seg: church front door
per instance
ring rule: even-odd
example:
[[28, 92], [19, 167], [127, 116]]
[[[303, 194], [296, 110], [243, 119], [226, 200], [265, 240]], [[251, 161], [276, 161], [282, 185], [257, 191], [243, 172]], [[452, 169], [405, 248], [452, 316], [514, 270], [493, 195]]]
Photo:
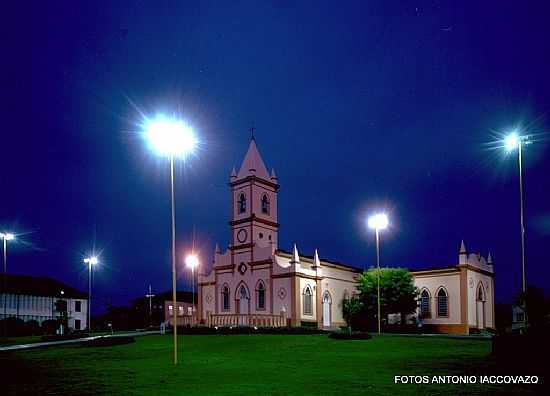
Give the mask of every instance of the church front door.
[[[248, 302], [248, 298], [246, 289], [243, 284], [240, 289], [239, 292], [239, 314], [242, 315], [248, 315], [248, 309], [249, 305]], [[248, 325], [248, 318], [246, 317], [240, 317], [239, 321], [240, 325]]]

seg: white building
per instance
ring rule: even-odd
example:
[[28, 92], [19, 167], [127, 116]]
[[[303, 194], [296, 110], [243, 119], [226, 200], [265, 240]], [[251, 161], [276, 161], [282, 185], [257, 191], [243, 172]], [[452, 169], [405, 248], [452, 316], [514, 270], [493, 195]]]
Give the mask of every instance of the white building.
[[[275, 171], [268, 172], [255, 143], [253, 138], [238, 173], [235, 168], [231, 173], [229, 183], [231, 194], [230, 244], [224, 252], [216, 245], [213, 265], [209, 273], [199, 274], [199, 294], [198, 303], [199, 319], [212, 326], [236, 325], [261, 326], [312, 325], [322, 328], [332, 328], [345, 325], [341, 305], [343, 299], [356, 293], [356, 280], [362, 270], [356, 267], [320, 258], [316, 249], [312, 256], [300, 255], [295, 244], [292, 253], [278, 249], [278, 209], [277, 205], [279, 185]], [[467, 255], [464, 246], [460, 253], [458, 266], [450, 268], [413, 272], [414, 282], [421, 291], [424, 323], [434, 331], [467, 333], [470, 327], [493, 327], [494, 309], [493, 293], [494, 287], [492, 265], [477, 255]]]
[[458, 256], [458, 264], [449, 267], [426, 270], [412, 271], [415, 286], [419, 289], [419, 313], [421, 313], [424, 326], [431, 331], [447, 333], [467, 333], [472, 329], [495, 328], [494, 291], [494, 273], [492, 259], [490, 253], [486, 259], [478, 253], [468, 253], [462, 241]]
[[0, 319], [14, 317], [27, 321], [36, 320], [40, 325], [46, 320], [59, 319], [66, 316], [68, 329], [77, 330], [84, 330], [87, 326], [87, 295], [65, 284], [50, 278], [8, 274], [5, 281], [5, 287], [6, 293], [4, 293], [4, 283], [2, 279], [0, 298]]

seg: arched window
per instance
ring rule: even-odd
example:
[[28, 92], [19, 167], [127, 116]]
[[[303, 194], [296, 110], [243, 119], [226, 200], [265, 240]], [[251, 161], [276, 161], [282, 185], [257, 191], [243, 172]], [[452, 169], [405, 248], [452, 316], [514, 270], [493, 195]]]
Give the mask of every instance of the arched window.
[[312, 298], [313, 294], [310, 287], [306, 286], [303, 293], [303, 311], [304, 315], [311, 315], [313, 314], [312, 303]]
[[448, 315], [448, 297], [447, 293], [444, 288], [440, 288], [437, 294], [437, 315], [440, 317], [447, 317]]
[[265, 309], [265, 287], [262, 281], [261, 280], [258, 284], [256, 291], [257, 299], [257, 309], [261, 310]]
[[425, 289], [421, 292], [420, 299], [420, 308], [421, 314], [425, 317], [430, 316], [430, 299], [429, 292]]
[[478, 288], [477, 299], [479, 301], [484, 301], [484, 297], [483, 288], [481, 284], [480, 284]]
[[262, 213], [267, 214], [269, 214], [270, 209], [270, 205], [269, 200], [267, 194], [265, 194], [262, 196], [261, 203], [261, 207]]
[[244, 285], [243, 284], [240, 288], [239, 292], [240, 294], [240, 299], [242, 299], [243, 300], [247, 298], [247, 293], [246, 289]]
[[239, 213], [244, 213], [246, 210], [246, 197], [244, 193], [241, 193], [239, 197], [238, 204], [238, 208]]
[[229, 288], [226, 286], [224, 286], [222, 290], [223, 309], [224, 310], [229, 310], [230, 308], [230, 299]]

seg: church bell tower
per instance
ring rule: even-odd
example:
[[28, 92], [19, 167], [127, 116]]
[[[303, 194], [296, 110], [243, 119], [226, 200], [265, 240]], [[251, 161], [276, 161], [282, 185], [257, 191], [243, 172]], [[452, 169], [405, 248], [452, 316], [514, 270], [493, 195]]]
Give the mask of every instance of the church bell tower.
[[229, 184], [231, 191], [231, 219], [229, 223], [231, 231], [230, 242], [231, 240], [232, 264], [238, 265], [242, 262], [253, 262], [268, 259], [277, 247], [278, 239], [278, 232], [277, 199], [279, 184], [274, 169], [269, 173], [259, 153], [254, 136], [252, 137], [246, 155], [238, 172], [233, 167]]

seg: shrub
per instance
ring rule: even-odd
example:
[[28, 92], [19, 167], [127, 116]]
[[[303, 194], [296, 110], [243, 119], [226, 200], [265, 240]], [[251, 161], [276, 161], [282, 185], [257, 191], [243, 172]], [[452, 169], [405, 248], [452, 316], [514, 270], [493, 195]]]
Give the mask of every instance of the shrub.
[[45, 335], [41, 337], [41, 340], [45, 342], [58, 341], [77, 339], [86, 337], [89, 335], [86, 333], [79, 333], [77, 334], [53, 335]]
[[0, 334], [3, 336], [22, 336], [27, 335], [27, 327], [25, 323], [22, 319], [14, 317], [8, 317], [8, 318], [0, 320]]
[[51, 319], [50, 320], [46, 320], [42, 322], [42, 333], [46, 335], [55, 335], [58, 328], [59, 328], [60, 324], [61, 323], [57, 320]]

